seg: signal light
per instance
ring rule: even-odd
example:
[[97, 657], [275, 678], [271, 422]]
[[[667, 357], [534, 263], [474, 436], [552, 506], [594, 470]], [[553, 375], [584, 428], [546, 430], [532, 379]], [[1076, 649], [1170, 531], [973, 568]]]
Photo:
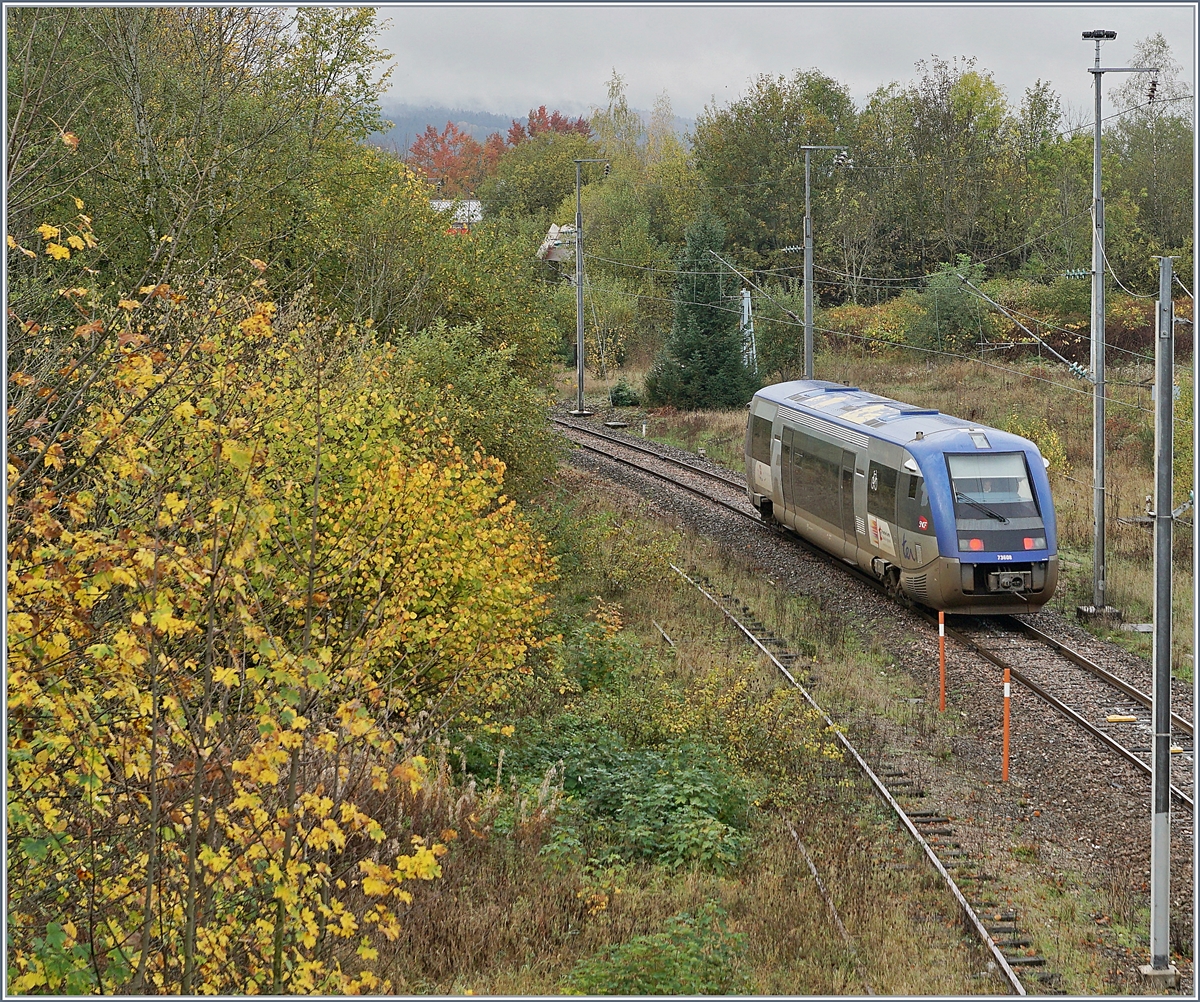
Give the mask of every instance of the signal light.
[[608, 177], [610, 173], [611, 169], [611, 163], [605, 162], [603, 169], [603, 177]]
[[1151, 80], [1148, 93], [1148, 102], [1154, 102], [1158, 83], [1156, 78]]

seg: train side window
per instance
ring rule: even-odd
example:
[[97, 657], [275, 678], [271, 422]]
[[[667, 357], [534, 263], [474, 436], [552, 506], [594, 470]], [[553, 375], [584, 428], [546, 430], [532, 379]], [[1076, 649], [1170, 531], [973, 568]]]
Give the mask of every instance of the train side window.
[[928, 495], [923, 477], [916, 475], [908, 474], [907, 497], [911, 501], [916, 502], [916, 506], [923, 510], [927, 510], [929, 506], [928, 499]]
[[932, 533], [930, 511], [924, 478], [915, 475], [903, 474], [907, 479], [907, 483], [902, 483], [902, 490], [896, 504], [896, 522], [901, 528], [926, 533]]
[[751, 454], [753, 459], [769, 465], [771, 456], [771, 439], [772, 421], [755, 414], [752, 418], [752, 443]]
[[869, 464], [868, 475], [867, 509], [869, 513], [893, 522], [896, 516], [896, 491], [898, 476], [897, 470], [873, 461]]

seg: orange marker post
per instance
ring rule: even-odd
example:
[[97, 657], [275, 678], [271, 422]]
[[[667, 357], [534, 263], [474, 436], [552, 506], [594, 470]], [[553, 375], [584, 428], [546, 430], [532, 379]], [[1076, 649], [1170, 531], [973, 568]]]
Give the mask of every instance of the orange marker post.
[[1009, 771], [1010, 729], [1010, 700], [1011, 692], [1010, 669], [1004, 668], [1003, 706], [1002, 769], [1002, 781], [1007, 783]]
[[945, 681], [945, 612], [940, 610], [938, 615], [939, 627], [939, 663], [940, 693], [939, 712], [945, 712], [946, 704]]

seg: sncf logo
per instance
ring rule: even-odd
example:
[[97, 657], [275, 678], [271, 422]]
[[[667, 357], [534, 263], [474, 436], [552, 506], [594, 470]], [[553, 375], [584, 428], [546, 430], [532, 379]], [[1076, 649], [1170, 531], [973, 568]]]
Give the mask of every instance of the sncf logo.
[[929, 524], [928, 519], [924, 516], [920, 516], [917, 523], [919, 529], [923, 530], [927, 529]]

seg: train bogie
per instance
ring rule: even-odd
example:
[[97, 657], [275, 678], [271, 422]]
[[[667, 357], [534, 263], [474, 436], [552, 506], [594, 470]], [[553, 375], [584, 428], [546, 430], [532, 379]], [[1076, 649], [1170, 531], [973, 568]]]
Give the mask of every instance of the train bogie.
[[751, 402], [746, 439], [747, 496], [761, 511], [833, 555], [877, 577], [892, 590], [930, 608], [971, 613], [1029, 612], [1038, 610], [1053, 595], [1058, 575], [1054, 512], [1043, 459], [1032, 441], [836, 383], [796, 381], [763, 388]]

